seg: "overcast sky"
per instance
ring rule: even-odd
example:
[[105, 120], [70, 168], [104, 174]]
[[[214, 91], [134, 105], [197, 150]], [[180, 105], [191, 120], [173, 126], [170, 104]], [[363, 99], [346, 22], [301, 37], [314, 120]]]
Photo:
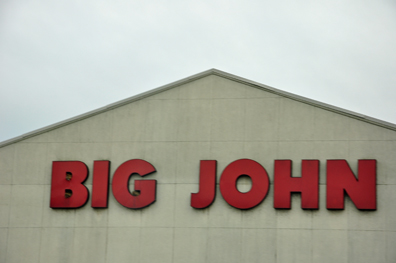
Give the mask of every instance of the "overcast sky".
[[189, 76], [209, 69], [214, 68], [283, 90], [390, 122], [396, 123], [396, 11], [396, 0], [288, 1], [218, 1], [100, 1], [96, 0], [72, 1], [35, 1], [1, 0], [0, 5], [0, 141], [3, 141]]

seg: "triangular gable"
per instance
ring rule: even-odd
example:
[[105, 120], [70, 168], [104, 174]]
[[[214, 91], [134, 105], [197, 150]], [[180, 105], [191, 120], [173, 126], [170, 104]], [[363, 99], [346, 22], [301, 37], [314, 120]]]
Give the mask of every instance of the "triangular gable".
[[220, 77], [258, 89], [270, 93], [319, 108], [339, 114], [361, 121], [391, 130], [396, 131], [396, 124], [391, 123], [350, 111], [324, 103], [287, 92], [256, 82], [228, 73], [215, 69], [208, 70], [168, 84], [146, 92], [125, 99], [94, 110], [39, 129], [33, 131], [5, 141], [0, 143], [0, 147], [2, 147], [39, 135], [75, 122], [83, 120], [108, 111], [121, 107], [125, 105], [172, 89], [199, 79], [213, 75]]

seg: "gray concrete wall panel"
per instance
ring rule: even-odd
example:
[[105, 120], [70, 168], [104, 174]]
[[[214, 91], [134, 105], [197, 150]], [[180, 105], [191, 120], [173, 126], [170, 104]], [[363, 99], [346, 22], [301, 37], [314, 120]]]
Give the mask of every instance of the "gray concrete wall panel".
[[11, 185], [12, 183], [14, 172], [15, 149], [15, 145], [11, 145], [0, 148], [0, 185]]
[[11, 198], [11, 185], [0, 185], [0, 227], [6, 227], [8, 226], [10, 210]]

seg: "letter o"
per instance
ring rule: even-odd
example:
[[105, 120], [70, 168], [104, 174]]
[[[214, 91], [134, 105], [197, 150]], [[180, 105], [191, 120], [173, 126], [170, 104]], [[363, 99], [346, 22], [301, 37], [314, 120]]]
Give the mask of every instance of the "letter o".
[[[229, 164], [224, 170], [220, 179], [220, 190], [223, 197], [228, 204], [239, 209], [250, 209], [260, 204], [267, 195], [269, 187], [269, 179], [266, 170], [258, 163], [249, 159], [240, 159]], [[238, 178], [243, 175], [246, 175], [250, 177], [252, 181], [252, 186], [249, 192], [243, 193], [238, 190], [236, 183]]]

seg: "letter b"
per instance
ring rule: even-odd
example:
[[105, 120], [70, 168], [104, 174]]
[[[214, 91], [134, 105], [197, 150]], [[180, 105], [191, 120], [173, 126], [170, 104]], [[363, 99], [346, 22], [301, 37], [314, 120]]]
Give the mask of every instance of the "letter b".
[[86, 165], [82, 162], [78, 161], [54, 161], [52, 168], [51, 196], [50, 201], [50, 208], [78, 208], [86, 204], [88, 197], [89, 193], [87, 188], [83, 184], [88, 176], [88, 169]]

